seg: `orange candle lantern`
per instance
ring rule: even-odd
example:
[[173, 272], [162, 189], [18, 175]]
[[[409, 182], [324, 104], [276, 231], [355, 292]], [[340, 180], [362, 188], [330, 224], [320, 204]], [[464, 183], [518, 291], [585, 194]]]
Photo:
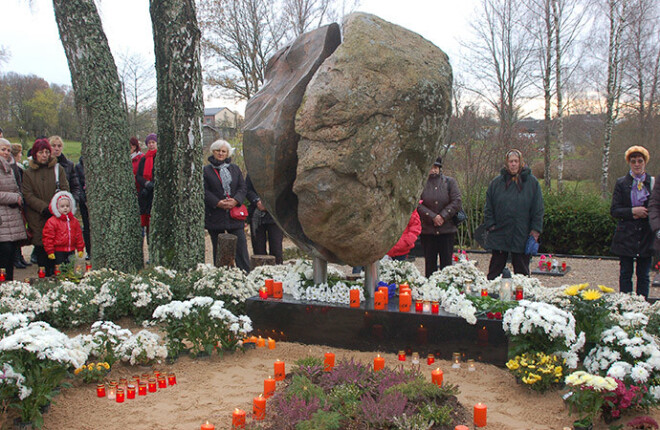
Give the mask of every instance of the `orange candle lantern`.
[[269, 337], [267, 341], [268, 349], [271, 349], [269, 350], [275, 349], [276, 345], [276, 341], [273, 339]]
[[385, 294], [381, 291], [377, 291], [374, 295], [374, 309], [379, 310], [384, 310], [385, 308]]
[[431, 365], [434, 364], [435, 360], [435, 358], [433, 354], [428, 354], [427, 359], [427, 365]]
[[147, 383], [143, 381], [141, 381], [138, 385], [138, 394], [139, 396], [143, 396], [147, 395]]
[[408, 293], [404, 293], [399, 295], [399, 311], [402, 312], [409, 312], [411, 307], [412, 301], [411, 295]]
[[398, 353], [398, 360], [401, 361], [406, 361], [406, 356], [405, 351], [401, 350]]
[[244, 411], [240, 409], [235, 409], [232, 416], [232, 428], [235, 429], [241, 428], [245, 428], [245, 423], [246, 415], [245, 411]]
[[349, 293], [350, 293], [350, 307], [352, 308], [356, 308], [360, 306], [360, 297], [359, 290], [357, 289], [351, 289]]
[[273, 282], [273, 298], [278, 299], [282, 299], [283, 297], [283, 289], [282, 282]]
[[276, 360], [274, 364], [274, 370], [275, 380], [277, 381], [281, 381], [285, 379], [285, 365], [284, 361]]
[[378, 291], [380, 291], [384, 293], [384, 297], [385, 299], [384, 301], [386, 306], [388, 304], [389, 290], [387, 287], [383, 286], [378, 288]]
[[421, 300], [416, 300], [415, 303], [415, 311], [419, 313], [423, 312], [423, 301]]
[[437, 387], [442, 387], [443, 379], [443, 371], [438, 368], [436, 368], [436, 369], [432, 371], [432, 383], [433, 383], [439, 386]]
[[266, 400], [261, 394], [253, 399], [253, 419], [257, 421], [264, 420], [265, 416]]
[[265, 347], [265, 339], [260, 336], [257, 339], [257, 345], [256, 345], [258, 348]]
[[38, 278], [45, 278], [45, 268], [43, 267], [39, 267], [38, 274]]
[[335, 363], [335, 354], [330, 352], [326, 352], [328, 353], [325, 353], [324, 364], [324, 370], [325, 372], [329, 372], [333, 370]]
[[265, 398], [269, 398], [270, 397], [275, 394], [274, 393], [276, 388], [276, 382], [274, 378], [270, 377], [264, 380], [264, 392], [263, 394]]
[[176, 376], [174, 373], [170, 373], [168, 376], [168, 385], [172, 386], [177, 384], [176, 377]]
[[135, 399], [136, 391], [135, 385], [130, 384], [128, 385], [127, 386], [126, 397], [129, 399]]
[[468, 430], [470, 429], [466, 426], [462, 425], [457, 425], [459, 426], [456, 426], [454, 430]]
[[487, 424], [487, 406], [481, 403], [477, 403], [474, 407], [474, 423], [476, 427], [485, 427]]
[[435, 301], [431, 303], [431, 313], [434, 314], [438, 314], [439, 312], [439, 302]]
[[264, 300], [268, 298], [268, 296], [267, 289], [264, 287], [262, 287], [259, 292], [259, 297]]
[[122, 388], [117, 388], [116, 395], [116, 402], [119, 403], [123, 403], [125, 400], [125, 396], [124, 389]]
[[167, 384], [165, 376], [161, 376], [163, 375], [159, 376], [157, 380], [158, 384], [158, 388], [166, 388], [167, 386]]
[[401, 294], [402, 291], [406, 289], [409, 289], [409, 285], [406, 281], [405, 283], [401, 283], [399, 286], [399, 293]]
[[374, 365], [374, 371], [379, 371], [383, 369], [384, 367], [385, 359], [379, 355], [378, 354], [376, 358], [374, 358], [374, 362], [373, 367]]
[[215, 430], [215, 426], [207, 421], [206, 422], [206, 423], [201, 425], [201, 430]]
[[97, 397], [101, 398], [106, 396], [106, 391], [105, 384], [97, 384]]
[[273, 291], [274, 284], [274, 280], [272, 279], [266, 279], [265, 282], [265, 286], [267, 294], [267, 296], [273, 296], [274, 290]]
[[148, 382], [148, 392], [156, 392], [157, 390], [157, 382], [155, 378], [150, 378]]

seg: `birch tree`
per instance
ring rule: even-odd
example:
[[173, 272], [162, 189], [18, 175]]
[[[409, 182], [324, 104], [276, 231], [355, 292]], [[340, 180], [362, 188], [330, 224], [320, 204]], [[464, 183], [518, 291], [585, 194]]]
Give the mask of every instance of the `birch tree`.
[[121, 87], [115, 63], [106, 39], [94, 0], [52, 0], [60, 37], [67, 59], [75, 95], [76, 108], [81, 122], [83, 139], [82, 153], [85, 160], [87, 192], [91, 226], [91, 239], [94, 245], [93, 263], [97, 268], [106, 267], [124, 271], [133, 271], [142, 266], [142, 253], [137, 202], [130, 158], [127, 148], [128, 137], [126, 116], [121, 97]]
[[203, 225], [204, 217], [202, 166], [202, 140], [203, 100], [200, 55], [200, 33], [197, 23], [194, 0], [150, 0], [150, 10], [154, 35], [157, 81], [159, 151], [155, 164], [156, 174], [150, 257], [154, 263], [179, 270], [194, 268], [200, 261], [204, 261], [205, 246]]
[[123, 98], [128, 117], [129, 134], [133, 136], [139, 136], [141, 131], [144, 136], [155, 129], [150, 111], [154, 107], [156, 88], [156, 83], [155, 70], [152, 63], [142, 56], [138, 54], [123, 54], [118, 56], [119, 70], [120, 79], [122, 84]]

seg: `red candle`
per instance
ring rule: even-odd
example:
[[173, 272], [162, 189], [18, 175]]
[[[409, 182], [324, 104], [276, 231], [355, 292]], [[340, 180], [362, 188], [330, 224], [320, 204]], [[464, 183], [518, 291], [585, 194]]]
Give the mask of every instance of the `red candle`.
[[550, 260], [548, 260], [546, 264], [547, 266], [547, 270], [550, 271], [552, 267], [552, 261]]
[[431, 365], [434, 364], [435, 360], [435, 358], [433, 354], [428, 354], [427, 359], [427, 365]]
[[259, 292], [259, 297], [264, 300], [268, 298], [268, 296], [267, 289], [264, 287], [262, 287]]
[[423, 312], [423, 301], [421, 300], [416, 300], [415, 303], [415, 311], [419, 313]]
[[439, 312], [439, 302], [435, 301], [431, 303], [431, 313], [434, 314], [438, 314]]
[[232, 428], [234, 429], [241, 428], [245, 428], [245, 421], [246, 415], [245, 411], [239, 409], [235, 409], [232, 416]]
[[477, 403], [474, 407], [474, 423], [476, 427], [485, 427], [487, 424], [487, 406], [481, 403]]
[[215, 426], [207, 421], [206, 422], [206, 423], [201, 425], [201, 430], [215, 430]]
[[153, 371], [154, 376], [156, 379], [160, 376], [161, 372], [156, 370]]
[[404, 351], [402, 350], [398, 352], [398, 360], [401, 361], [406, 361], [406, 355]]
[[420, 344], [426, 344], [428, 340], [428, 329], [422, 325], [420, 325], [417, 329], [417, 342]]
[[157, 384], [156, 379], [152, 378], [148, 380], [148, 392], [156, 392], [157, 390]]
[[459, 426], [456, 426], [454, 430], [468, 430], [470, 429], [466, 426], [462, 425], [457, 425]]
[[350, 292], [350, 307], [352, 308], [356, 308], [360, 306], [360, 297], [359, 290], [357, 289], [351, 289]]
[[412, 301], [411, 295], [408, 293], [404, 293], [399, 295], [399, 311], [402, 312], [409, 312], [411, 307]]
[[135, 385], [131, 385], [133, 384], [127, 386], [127, 388], [126, 397], [129, 399], [135, 399], [136, 392]]
[[281, 381], [285, 379], [285, 364], [282, 360], [281, 362], [279, 359], [275, 361], [274, 366], [274, 370], [275, 380], [277, 381]]
[[488, 292], [486, 288], [482, 288], [481, 291], [481, 295], [482, 297], [486, 297], [488, 296]]
[[123, 388], [117, 388], [116, 395], [116, 402], [119, 403], [123, 403], [125, 399], [125, 395], [124, 390]]
[[374, 357], [374, 362], [373, 367], [374, 365], [374, 371], [379, 371], [383, 369], [384, 367], [384, 365], [385, 359], [379, 355], [375, 358]]
[[176, 377], [177, 376], [173, 373], [172, 373], [168, 375], [168, 385], [172, 386], [177, 384]]
[[45, 278], [45, 271], [44, 267], [39, 267], [38, 274], [38, 278]]
[[440, 387], [442, 387], [443, 379], [443, 371], [438, 368], [436, 368], [436, 369], [432, 371], [432, 382]]
[[265, 347], [265, 339], [260, 336], [257, 338], [257, 342], [256, 345], [258, 348]]
[[385, 306], [385, 295], [382, 291], [378, 290], [374, 295], [374, 309], [379, 310], [384, 310]]
[[274, 393], [276, 388], [276, 382], [274, 378], [270, 377], [264, 380], [264, 397], [267, 398], [271, 397]]
[[266, 400], [261, 394], [253, 399], [253, 419], [257, 421], [264, 420], [265, 416]]
[[159, 376], [157, 380], [158, 384], [158, 388], [166, 388], [167, 386], [167, 384], [165, 376]]
[[383, 292], [384, 296], [384, 302], [386, 306], [388, 304], [389, 290], [387, 287], [383, 286], [378, 288], [378, 291]]
[[326, 352], [328, 353], [325, 353], [324, 364], [324, 371], [328, 372], [332, 371], [335, 364], [335, 354], [330, 352]]
[[152, 377], [152, 375], [147, 373], [143, 373], [141, 377], [141, 380], [145, 382], [149, 380], [148, 379]]
[[515, 291], [515, 300], [519, 301], [522, 300], [523, 300], [523, 291], [522, 287], [517, 287]]
[[273, 296], [274, 279], [266, 279], [265, 282], [265, 286], [267, 294], [267, 296]]
[[146, 382], [141, 381], [138, 386], [138, 394], [139, 396], [143, 396], [147, 395], [147, 386]]
[[563, 271], [565, 272], [567, 267], [567, 263], [565, 262], [566, 261], [562, 262], [561, 266], [562, 270]]
[[[61, 272], [59, 266], [60, 265], [55, 265], [54, 274], [55, 276], [56, 274], [56, 276], [61, 274]], [[1, 278], [0, 276], [0, 280], [3, 280], [5, 279], [1, 279]]]
[[92, 267], [91, 262], [87, 262], [86, 265], [86, 272], [87, 272], [91, 271]]
[[273, 339], [269, 337], [267, 341], [268, 349], [271, 349], [269, 350], [275, 349], [276, 345], [276, 341]]
[[97, 384], [97, 397], [101, 398], [106, 396], [106, 393], [105, 384]]
[[283, 295], [283, 289], [282, 282], [273, 282], [273, 298], [278, 299], [282, 299]]

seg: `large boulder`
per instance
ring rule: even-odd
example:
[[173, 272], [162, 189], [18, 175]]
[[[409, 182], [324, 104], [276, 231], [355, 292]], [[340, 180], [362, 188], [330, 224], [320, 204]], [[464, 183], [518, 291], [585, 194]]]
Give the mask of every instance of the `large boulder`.
[[297, 145], [297, 170], [293, 191], [297, 197], [297, 217], [306, 237], [348, 264], [363, 265], [378, 260], [397, 242], [417, 204], [431, 165], [439, 153], [451, 111], [452, 71], [446, 55], [437, 47], [417, 34], [369, 14], [355, 13], [345, 19], [343, 43], [323, 63], [309, 83], [296, 117], [295, 130], [301, 137]]
[[341, 40], [339, 26], [335, 23], [301, 35], [291, 44], [278, 51], [268, 62], [265, 75], [265, 83], [258, 93], [249, 100], [246, 109], [244, 129], [244, 153], [246, 165], [252, 182], [262, 201], [286, 234], [302, 249], [311, 254], [322, 257], [330, 261], [339, 262], [338, 258], [320, 244], [314, 244], [305, 234], [298, 220], [297, 213], [297, 197], [292, 190], [296, 172], [298, 135], [294, 128], [295, 114], [301, 103], [307, 85], [320, 65], [339, 45]]

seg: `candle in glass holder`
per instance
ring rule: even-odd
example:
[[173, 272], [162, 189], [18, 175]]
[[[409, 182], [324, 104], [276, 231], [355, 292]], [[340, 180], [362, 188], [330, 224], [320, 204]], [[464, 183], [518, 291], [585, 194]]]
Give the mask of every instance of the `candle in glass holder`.
[[154, 378], [150, 378], [148, 381], [148, 392], [156, 392], [157, 390], [157, 380]]
[[281, 381], [285, 379], [285, 364], [282, 360], [281, 362], [279, 359], [274, 362], [274, 370], [275, 380], [277, 381]]
[[241, 428], [245, 428], [246, 412], [238, 408], [234, 410], [232, 417], [232, 428], [234, 429]]
[[91, 262], [86, 262], [85, 269], [86, 274], [87, 272], [91, 271], [92, 267], [92, 266]]
[[152, 377], [152, 375], [148, 373], [143, 373], [140, 380], [145, 382], [149, 380], [148, 379]]
[[80, 274], [83, 272], [82, 265], [80, 264], [76, 264], [74, 270], [75, 273]]
[[107, 394], [107, 398], [110, 400], [114, 400], [116, 399], [117, 385], [112, 383], [108, 385]]
[[333, 370], [335, 363], [335, 354], [330, 352], [326, 352], [324, 358], [324, 370], [325, 372], [329, 372]]
[[119, 403], [123, 403], [125, 400], [125, 393], [123, 388], [117, 388], [116, 393], [116, 402]]
[[374, 358], [374, 362], [373, 367], [374, 365], [374, 371], [379, 371], [383, 369], [385, 360], [384, 357], [382, 357], [378, 354], [376, 358]]
[[136, 386], [138, 385], [140, 381], [140, 377], [137, 375], [133, 375], [131, 378], [133, 382], [132, 383]]
[[398, 360], [401, 361], [406, 361], [406, 356], [405, 351], [401, 350], [398, 353]]
[[436, 369], [432, 371], [432, 383], [433, 383], [439, 386], [437, 387], [442, 387], [443, 381], [443, 371], [438, 368], [436, 368]]
[[430, 313], [431, 311], [431, 302], [429, 301], [424, 301], [423, 304], [423, 312], [426, 313]]
[[266, 289], [268, 297], [269, 296], [273, 296], [273, 292], [274, 280], [272, 279], [266, 279], [264, 282], [264, 286]]
[[460, 363], [461, 359], [461, 356], [459, 352], [454, 352], [452, 355], [452, 368], [459, 368], [461, 367]]
[[431, 313], [434, 314], [438, 314], [439, 312], [439, 302], [435, 301], [434, 300], [431, 304]]
[[522, 286], [516, 286], [515, 291], [515, 300], [519, 301], [522, 300], [523, 300], [523, 290]]
[[38, 278], [42, 278], [41, 279], [45, 278], [45, 268], [43, 267], [39, 267], [38, 272]]
[[356, 308], [360, 306], [360, 293], [358, 289], [352, 289], [349, 291], [350, 297], [350, 307], [352, 308]]
[[428, 354], [427, 359], [427, 365], [431, 365], [434, 364], [435, 360], [435, 358], [433, 354]]
[[161, 372], [156, 370], [153, 371], [154, 376], [156, 379], [160, 376]]
[[258, 421], [264, 420], [265, 416], [266, 400], [261, 394], [253, 399], [253, 420]]
[[378, 290], [379, 291], [383, 292], [384, 296], [384, 302], [386, 306], [388, 304], [389, 290], [387, 287], [383, 286], [381, 287], [379, 287]]
[[265, 398], [269, 398], [274, 394], [276, 387], [276, 382], [274, 378], [270, 377], [268, 377], [268, 378], [264, 380], [264, 393], [263, 393]]
[[138, 385], [138, 394], [139, 396], [143, 396], [147, 395], [147, 383], [143, 381], [141, 381]]
[[267, 340], [268, 349], [273, 350], [271, 349], [275, 349], [276, 345], [276, 341], [273, 339], [269, 337]]
[[374, 295], [374, 309], [379, 310], [384, 310], [385, 308], [385, 294], [381, 291], [376, 291]]
[[257, 339], [257, 345], [256, 345], [258, 348], [265, 347], [265, 339], [260, 336]]
[[267, 288], [263, 287], [259, 290], [259, 297], [264, 300], [268, 298]]
[[105, 384], [97, 384], [97, 390], [96, 388], [97, 393], [97, 397], [99, 397], [101, 398], [106, 396], [106, 391]]
[[468, 371], [472, 371], [470, 372], [476, 371], [475, 360], [473, 359], [468, 359], [467, 361]]
[[215, 430], [215, 426], [207, 421], [206, 422], [206, 423], [201, 425], [201, 430]]
[[399, 299], [399, 311], [402, 312], [409, 312], [411, 307], [412, 301], [411, 295], [408, 293], [403, 292], [405, 293], [400, 294]]
[[282, 299], [283, 297], [283, 289], [282, 282], [273, 282], [273, 298], [278, 299]]
[[420, 362], [419, 357], [419, 353], [415, 352], [412, 355], [412, 364], [415, 365], [419, 365]]
[[552, 267], [552, 262], [551, 260], [547, 260], [546, 264], [548, 272], [549, 271], [550, 271]]
[[[54, 275], [58, 276], [58, 275], [62, 274], [61, 273], [59, 265], [55, 265], [54, 271]], [[3, 278], [2, 280], [4, 280]]]
[[561, 268], [563, 272], [565, 272], [567, 268], [567, 264], [564, 260], [561, 264]]
[[168, 377], [168, 385], [172, 386], [177, 384], [176, 375], [173, 373], [169, 373], [167, 379]]
[[423, 301], [421, 300], [416, 300], [415, 303], [415, 311], [419, 313], [421, 313], [423, 310]]
[[481, 291], [481, 296], [483, 297], [487, 297], [488, 295], [488, 290], [486, 288], [482, 288]]
[[157, 378], [158, 389], [159, 388], [167, 388], [167, 384], [166, 379], [164, 375], [162, 375]]
[[485, 427], [487, 424], [487, 406], [481, 403], [477, 403], [474, 407], [474, 423], [476, 427]]
[[118, 387], [123, 388], [125, 390], [128, 383], [127, 379], [125, 378], [120, 378], [119, 380]]

